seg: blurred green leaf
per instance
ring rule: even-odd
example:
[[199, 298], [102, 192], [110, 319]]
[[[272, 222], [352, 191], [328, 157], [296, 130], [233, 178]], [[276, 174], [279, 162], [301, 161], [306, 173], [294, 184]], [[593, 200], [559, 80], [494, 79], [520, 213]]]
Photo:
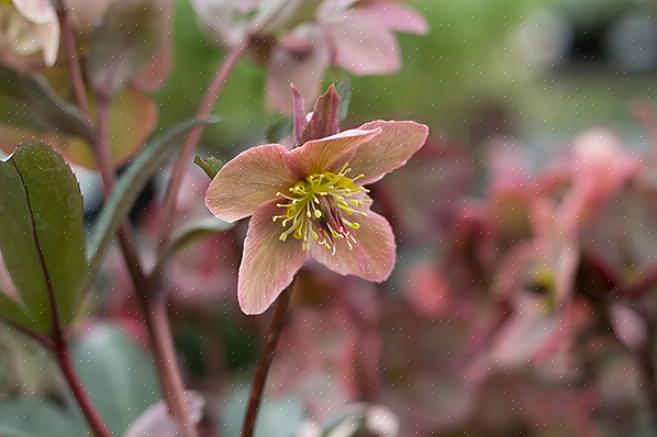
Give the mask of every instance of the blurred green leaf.
[[351, 100], [352, 92], [351, 82], [349, 77], [344, 77], [338, 84], [336, 88], [338, 94], [340, 98], [339, 115], [341, 121], [344, 121], [347, 117]]
[[119, 226], [125, 220], [135, 201], [149, 180], [160, 168], [164, 162], [176, 148], [181, 145], [183, 139], [190, 130], [197, 126], [212, 124], [218, 122], [217, 118], [202, 120], [191, 120], [178, 124], [152, 140], [143, 150], [134, 162], [130, 165], [116, 185], [93, 229], [90, 239], [89, 258], [89, 275], [87, 279], [87, 284], [95, 277], [107, 248]]
[[65, 326], [73, 317], [77, 307], [81, 285], [86, 273], [82, 216], [82, 199], [77, 180], [69, 167], [59, 154], [43, 143], [29, 141], [21, 144], [8, 161], [0, 162], [0, 246], [7, 269], [19, 293], [30, 320], [30, 327], [42, 333], [52, 332], [52, 323], [51, 293], [56, 303], [60, 321]]
[[155, 266], [154, 271], [157, 272], [161, 271], [166, 262], [179, 251], [184, 249], [202, 238], [231, 229], [234, 225], [220, 220], [214, 217], [204, 217], [199, 219], [190, 221], [175, 233], [170, 242], [164, 249], [158, 259]]
[[[0, 95], [4, 110], [1, 117], [1, 121], [13, 124], [18, 123], [18, 127], [29, 128], [35, 128], [34, 119], [38, 129], [48, 128], [89, 140], [93, 139], [93, 131], [91, 125], [75, 106], [58, 97], [45, 80], [38, 76], [26, 74], [13, 70], [5, 66], [0, 65]], [[9, 105], [12, 110], [7, 110]], [[24, 113], [17, 116], [20, 112]]]
[[18, 399], [8, 400], [0, 402], [0, 434], [4, 437], [62, 437], [83, 436], [87, 434], [86, 425], [69, 410], [62, 408], [50, 401], [42, 399], [25, 397]]
[[223, 165], [222, 161], [221, 161], [216, 158], [211, 156], [206, 158], [202, 158], [199, 156], [194, 157], [194, 163], [205, 172], [207, 176], [211, 179], [213, 179], [219, 171]]
[[104, 17], [102, 24], [97, 28], [92, 37], [87, 63], [88, 70], [92, 86], [95, 90], [105, 96], [109, 97], [124, 86], [126, 82], [136, 76], [153, 61], [153, 57], [157, 54], [166, 36], [161, 30], [166, 25], [168, 18], [167, 8], [163, 7], [163, 0], [117, 0], [112, 2]]
[[159, 401], [160, 393], [151, 360], [142, 349], [117, 328], [106, 323], [94, 327], [73, 349], [76, 366], [82, 380], [99, 412], [114, 435], [120, 435], [151, 405]]
[[273, 122], [266, 130], [266, 133], [265, 133], [267, 141], [271, 143], [278, 143], [284, 138], [288, 136], [292, 133], [293, 125], [293, 121], [291, 117], [286, 117]]
[[[264, 398], [258, 414], [258, 418], [254, 434], [255, 437], [292, 437], [299, 424], [303, 419], [303, 407], [297, 399], [278, 399]], [[235, 437], [239, 436], [247, 404], [249, 393], [248, 388], [239, 388], [228, 397], [221, 411], [221, 422], [223, 426], [222, 436]]]

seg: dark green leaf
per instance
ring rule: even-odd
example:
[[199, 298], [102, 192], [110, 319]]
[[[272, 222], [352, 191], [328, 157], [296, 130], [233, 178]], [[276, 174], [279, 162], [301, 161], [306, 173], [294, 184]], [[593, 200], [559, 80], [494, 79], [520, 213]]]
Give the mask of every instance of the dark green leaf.
[[337, 88], [337, 92], [340, 98], [339, 112], [340, 120], [343, 121], [347, 118], [348, 113], [352, 95], [352, 90], [350, 78], [346, 77], [338, 83]]
[[109, 97], [121, 88], [146, 67], [153, 62], [153, 58], [158, 52], [166, 36], [161, 29], [167, 25], [168, 15], [168, 7], [163, 0], [114, 0], [106, 13], [102, 23], [93, 34], [87, 64], [92, 86], [99, 94]]
[[77, 308], [81, 286], [86, 270], [82, 213], [82, 199], [77, 181], [71, 170], [59, 154], [43, 143], [29, 141], [20, 145], [10, 159], [0, 163], [0, 246], [7, 269], [19, 293], [31, 322], [30, 327], [40, 332], [50, 333], [53, 325], [51, 300], [54, 299], [61, 323], [65, 325], [70, 322]]
[[[31, 119], [37, 118], [39, 127], [57, 130], [63, 133], [74, 135], [89, 140], [93, 139], [92, 128], [90, 124], [75, 106], [58, 97], [43, 78], [33, 75], [25, 74], [0, 65], [0, 93], [4, 105], [10, 105], [15, 107], [14, 111], [6, 111], [1, 120], [12, 124], [18, 122], [23, 128], [35, 128]], [[12, 112], [22, 112], [22, 114], [12, 114]]]
[[73, 353], [79, 374], [100, 414], [114, 435], [120, 436], [141, 414], [149, 406], [159, 401], [160, 395], [152, 361], [141, 348], [117, 328], [107, 324], [96, 325], [74, 348]]
[[214, 179], [214, 178], [224, 164], [216, 158], [211, 156], [206, 158], [202, 158], [197, 155], [194, 160], [194, 163], [204, 171], [210, 179]]
[[173, 127], [154, 139], [144, 148], [139, 156], [129, 167], [118, 182], [107, 201], [105, 207], [97, 221], [90, 237], [89, 260], [89, 275], [87, 282], [91, 281], [96, 274], [106, 250], [113, 238], [121, 223], [125, 220], [135, 201], [149, 180], [160, 168], [173, 151], [179, 146], [187, 133], [192, 129], [200, 125], [206, 125], [218, 122], [217, 118], [203, 120], [193, 120], [187, 121]]
[[168, 259], [175, 255], [178, 251], [182, 250], [202, 238], [231, 229], [234, 224], [227, 223], [213, 217], [206, 217], [189, 222], [176, 232], [169, 243], [162, 252], [157, 261], [154, 271], [157, 272], [161, 271]]

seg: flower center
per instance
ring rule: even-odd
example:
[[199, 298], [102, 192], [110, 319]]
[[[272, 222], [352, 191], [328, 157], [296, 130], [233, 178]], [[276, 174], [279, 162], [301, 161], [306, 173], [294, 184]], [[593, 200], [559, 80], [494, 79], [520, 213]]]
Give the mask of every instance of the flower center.
[[360, 228], [360, 223], [353, 221], [353, 215], [367, 215], [362, 206], [372, 202], [365, 194], [370, 191], [354, 183], [364, 175], [351, 178], [347, 176], [351, 170], [346, 163], [337, 174], [330, 172], [315, 173], [298, 182], [288, 190], [288, 194], [277, 192], [277, 196], [287, 200], [287, 203], [278, 203], [277, 207], [284, 209], [286, 213], [272, 217], [274, 222], [281, 220], [281, 226], [286, 229], [280, 234], [279, 240], [284, 241], [291, 235], [298, 240], [302, 240], [303, 250], [308, 250], [312, 238], [335, 255], [337, 239], [344, 240], [350, 250], [356, 241], [349, 231]]

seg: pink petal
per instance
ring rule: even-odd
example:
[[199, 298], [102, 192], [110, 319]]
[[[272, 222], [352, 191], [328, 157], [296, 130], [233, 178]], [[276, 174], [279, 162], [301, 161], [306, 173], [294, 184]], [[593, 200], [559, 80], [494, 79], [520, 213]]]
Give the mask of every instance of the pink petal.
[[288, 165], [290, 159], [287, 150], [283, 146], [276, 144], [269, 144], [251, 148], [243, 152], [223, 166], [211, 183], [206, 194], [205, 202], [207, 207], [216, 217], [228, 222], [232, 222], [251, 215], [259, 207], [265, 203], [275, 199], [277, 192], [287, 191], [298, 179]]
[[428, 126], [410, 121], [375, 121], [363, 125], [357, 129], [364, 130], [381, 129], [381, 133], [368, 142], [361, 145], [352, 155], [344, 154], [338, 162], [338, 166], [347, 161], [352, 171], [352, 175], [365, 175], [358, 183], [365, 184], [372, 183], [380, 179], [386, 174], [404, 165], [412, 155], [424, 145], [428, 134]]
[[250, 220], [244, 247], [244, 252], [238, 275], [238, 299], [240, 307], [245, 314], [259, 314], [265, 311], [291, 282], [294, 276], [308, 258], [308, 251], [303, 251], [300, 241], [290, 238], [284, 242], [278, 239], [283, 229], [280, 222], [273, 222], [272, 217], [281, 213], [281, 209], [277, 207], [275, 201], [258, 209]]
[[298, 174], [305, 176], [314, 173], [329, 170], [335, 170], [338, 160], [346, 154], [355, 152], [356, 148], [371, 140], [381, 133], [381, 129], [377, 128], [367, 130], [359, 129], [349, 130], [324, 138], [307, 142], [302, 146], [292, 150], [290, 154], [298, 162], [299, 166], [296, 170]]
[[426, 34], [428, 31], [428, 26], [421, 14], [411, 8], [406, 7], [389, 0], [368, 0], [358, 7], [358, 10], [377, 20], [382, 26], [395, 31], [417, 34]]
[[351, 231], [356, 240], [351, 251], [343, 241], [337, 242], [337, 249], [334, 256], [324, 247], [317, 244], [311, 245], [311, 251], [314, 258], [330, 269], [342, 275], [354, 275], [367, 280], [377, 282], [383, 282], [390, 276], [396, 260], [396, 245], [394, 236], [391, 226], [385, 218], [375, 212], [369, 211], [366, 217], [357, 217], [353, 219], [361, 224], [360, 229]]
[[[167, 406], [162, 400], [146, 409], [129, 428], [122, 437], [173, 437], [185, 435], [185, 431], [177, 419], [171, 416], [167, 410]], [[203, 417], [203, 410], [205, 402], [201, 395], [192, 391], [185, 391], [184, 397], [185, 408], [193, 424], [197, 425]]]
[[335, 51], [335, 63], [358, 75], [379, 74], [390, 74], [399, 70], [401, 64], [399, 47], [395, 35], [388, 29], [366, 14], [353, 10], [344, 13], [343, 18], [329, 21], [325, 25]]
[[315, 31], [308, 30], [291, 36], [289, 38], [300, 38], [309, 46], [302, 50], [293, 50], [283, 46], [277, 46], [272, 50], [266, 85], [266, 99], [268, 106], [275, 108], [285, 113], [292, 113], [293, 105], [291, 85], [294, 85], [305, 98], [307, 102], [313, 102], [320, 92], [325, 69], [329, 66], [329, 50], [323, 38]]
[[40, 25], [37, 29], [39, 36], [42, 41], [42, 48], [44, 61], [47, 66], [52, 66], [56, 63], [59, 48], [60, 30], [59, 24], [57, 20], [50, 23]]
[[13, 4], [20, 13], [22, 15], [30, 21], [37, 24], [44, 24], [56, 22], [57, 20], [56, 14], [54, 8], [49, 0], [13, 0]]

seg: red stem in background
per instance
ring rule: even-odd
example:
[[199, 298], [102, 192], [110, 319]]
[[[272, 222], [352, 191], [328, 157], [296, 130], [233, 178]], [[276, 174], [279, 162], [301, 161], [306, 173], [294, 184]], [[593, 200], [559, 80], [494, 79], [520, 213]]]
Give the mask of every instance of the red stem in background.
[[[166, 308], [162, 299], [151, 299], [151, 293], [152, 287], [142, 267], [129, 223], [124, 222], [118, 233], [120, 246], [133, 283], [149, 334], [149, 338], [160, 383], [164, 398], [170, 413], [183, 424], [189, 436], [196, 436], [196, 431], [185, 408], [184, 389], [177, 360], [170, 327], [167, 317]], [[97, 104], [97, 137], [95, 147], [97, 165], [102, 177], [106, 197], [115, 186], [116, 177], [109, 152], [109, 101], [101, 95], [96, 96]]]
[[[193, 129], [188, 135], [181, 151], [173, 166], [171, 177], [168, 184], [164, 200], [162, 219], [160, 226], [160, 249], [164, 248], [169, 241], [172, 229], [171, 220], [174, 214], [180, 188], [187, 166], [205, 128], [200, 126]], [[200, 104], [195, 117], [199, 119], [207, 118], [214, 107], [237, 63], [246, 51], [250, 42], [250, 38], [247, 34], [241, 44], [232, 49], [219, 67], [209, 87]]]
[[[36, 225], [29, 191], [26, 191], [27, 206], [30, 212], [32, 235], [37, 252], [40, 268], [46, 285], [49, 311], [52, 324], [52, 330], [51, 341], [43, 342], [43, 346], [50, 346], [55, 355], [59, 365], [92, 430], [100, 437], [111, 436], [82, 385], [69, 356], [69, 349], [65, 330], [62, 325], [59, 310], [51, 276], [43, 253]], [[20, 180], [25, 184], [20, 170], [16, 167]], [[41, 337], [33, 333], [33, 338], [40, 339]]]
[[252, 437], [254, 432], [258, 413], [262, 398], [267, 377], [269, 371], [284, 322], [287, 309], [293, 292], [294, 282], [278, 297], [275, 307], [273, 316], [269, 326], [264, 348], [259, 358], [255, 376], [251, 389], [248, 405], [242, 428], [241, 437]]
[[642, 385], [644, 385], [644, 393], [646, 397], [647, 405], [649, 412], [653, 422], [653, 426], [657, 428], [657, 372], [654, 360], [654, 336], [652, 327], [648, 328], [649, 333], [645, 345], [638, 352], [638, 362], [642, 377], [643, 378]]
[[63, 43], [68, 60], [69, 73], [75, 96], [79, 107], [87, 117], [90, 117], [90, 109], [80, 63], [76, 40], [69, 13], [64, 0], [59, 0], [58, 16], [60, 25]]
[[94, 406], [92, 401], [82, 384], [70, 358], [68, 343], [62, 338], [58, 338], [55, 343], [53, 350], [58, 364], [70, 389], [77, 401], [90, 427], [97, 437], [112, 437], [111, 433], [107, 428]]

